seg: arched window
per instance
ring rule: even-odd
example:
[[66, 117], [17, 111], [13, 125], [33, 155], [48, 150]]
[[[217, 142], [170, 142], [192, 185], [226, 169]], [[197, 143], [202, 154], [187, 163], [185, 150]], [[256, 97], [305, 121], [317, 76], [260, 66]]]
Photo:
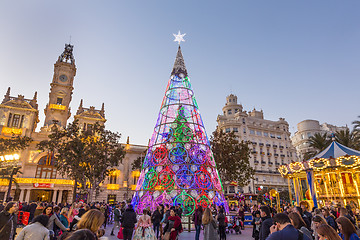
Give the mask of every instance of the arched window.
[[50, 159], [50, 156], [48, 155], [44, 155], [46, 156], [41, 157], [39, 161], [37, 166], [35, 178], [54, 179], [56, 178], [56, 169], [54, 166], [54, 159], [52, 155]]

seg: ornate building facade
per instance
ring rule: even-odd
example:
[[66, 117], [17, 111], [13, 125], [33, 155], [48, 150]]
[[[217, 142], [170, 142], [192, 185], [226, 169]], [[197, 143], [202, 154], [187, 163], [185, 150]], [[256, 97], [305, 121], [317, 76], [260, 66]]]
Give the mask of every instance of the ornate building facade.
[[237, 95], [230, 94], [226, 99], [226, 103], [223, 109], [223, 114], [217, 117], [218, 126], [222, 131], [227, 132], [234, 131], [239, 140], [249, 141], [251, 152], [250, 164], [256, 171], [253, 179], [248, 186], [241, 188], [225, 183], [224, 189], [228, 195], [236, 193], [257, 193], [261, 188], [274, 189], [278, 191], [287, 190], [288, 184], [281, 176], [277, 170], [278, 166], [289, 163], [296, 160], [296, 156], [295, 149], [292, 145], [290, 139], [289, 125], [285, 119], [280, 117], [278, 121], [273, 121], [264, 119], [263, 111], [258, 111], [254, 109], [248, 112], [243, 110], [243, 106], [237, 103]]
[[[44, 124], [39, 132], [35, 131], [39, 121], [39, 110], [37, 102], [37, 93], [36, 91], [32, 99], [26, 99], [22, 94], [15, 97], [11, 96], [10, 88], [9, 87], [0, 106], [0, 138], [7, 138], [15, 135], [32, 137], [33, 141], [27, 149], [14, 153], [19, 155], [19, 165], [21, 165], [21, 173], [15, 176], [17, 184], [12, 184], [11, 195], [15, 201], [28, 201], [70, 202], [72, 198], [73, 184], [72, 180], [65, 178], [58, 174], [54, 166], [53, 159], [49, 158], [47, 153], [38, 150], [37, 145], [41, 140], [46, 140], [51, 130], [51, 125], [56, 124], [62, 127], [66, 126], [71, 114], [70, 104], [72, 99], [73, 89], [76, 72], [75, 60], [73, 54], [73, 46], [69, 44], [65, 44], [65, 49], [54, 65], [54, 72], [52, 81], [50, 85], [49, 101], [44, 110], [45, 114], [45, 119]], [[139, 176], [139, 172], [131, 170], [131, 163], [142, 154], [146, 150], [146, 146], [135, 145], [131, 145], [128, 140], [124, 145], [127, 154], [117, 169], [103, 184], [99, 195], [95, 197], [95, 201], [119, 201], [130, 198], [136, 186], [136, 182]], [[84, 130], [95, 123], [104, 124], [106, 123], [104, 103], [99, 111], [92, 106], [87, 108], [83, 106], [83, 100], [81, 100], [79, 108], [73, 118], [78, 120]], [[0, 200], [5, 200], [8, 187], [8, 180], [4, 179], [0, 179]]]
[[301, 161], [304, 161], [309, 159], [304, 159], [304, 154], [308, 152], [310, 152], [314, 150], [311, 146], [310, 148], [310, 143], [309, 138], [315, 134], [315, 133], [319, 133], [323, 134], [326, 133], [329, 135], [336, 132], [336, 131], [345, 130], [348, 128], [344, 126], [340, 127], [326, 123], [324, 123], [320, 124], [318, 120], [312, 120], [308, 119], [308, 120], [301, 121], [301, 122], [297, 124], [297, 130], [295, 133], [291, 138], [293, 146], [296, 148], [297, 154], [297, 155]]

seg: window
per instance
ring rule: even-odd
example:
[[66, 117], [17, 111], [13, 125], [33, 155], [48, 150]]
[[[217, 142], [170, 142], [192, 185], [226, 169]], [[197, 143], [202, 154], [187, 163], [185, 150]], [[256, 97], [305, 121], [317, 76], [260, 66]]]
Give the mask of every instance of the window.
[[239, 112], [238, 111], [238, 109], [235, 109], [235, 113]]
[[309, 132], [308, 134], [307, 132], [307, 137], [310, 138], [312, 134]]
[[229, 102], [231, 102], [231, 99], [229, 99]]
[[258, 136], [262, 136], [262, 132], [260, 131], [258, 131], [256, 132]]
[[243, 124], [245, 124], [245, 118], [242, 119]]
[[57, 98], [56, 104], [61, 105], [62, 105], [62, 102], [63, 98]]
[[54, 166], [54, 159], [52, 155], [50, 159], [50, 156], [48, 155], [41, 157], [39, 161], [37, 166], [35, 178], [51, 179], [55, 179], [56, 177], [56, 169]]
[[12, 115], [13, 114], [9, 113], [8, 124], [7, 122], [7, 127], [11, 127], [10, 122], [11, 124]]
[[271, 133], [270, 136], [271, 138], [275, 138], [275, 135]]
[[254, 130], [250, 130], [250, 134], [255, 134], [255, 131]]
[[233, 132], [238, 132], [238, 128], [233, 128]]
[[229, 193], [235, 193], [235, 186], [229, 186]]
[[110, 184], [116, 184], [117, 176], [116, 174], [112, 174], [109, 176], [109, 180]]
[[277, 139], [281, 139], [281, 135], [277, 135]]
[[18, 128], [20, 123], [20, 115], [18, 114], [14, 114], [11, 127], [13, 127]]
[[243, 128], [243, 133], [246, 133], [246, 128]]
[[107, 202], [110, 204], [114, 204], [116, 200], [116, 195], [114, 194], [108, 194]]
[[266, 132], [265, 132], [262, 134], [266, 137], [268, 137], [268, 133]]
[[231, 113], [232, 115], [232, 112], [230, 108], [228, 111], [229, 116]]
[[23, 124], [25, 116], [23, 115], [22, 114], [19, 128], [22, 128], [23, 126]]
[[228, 133], [230, 132], [230, 128], [226, 128], [225, 132]]

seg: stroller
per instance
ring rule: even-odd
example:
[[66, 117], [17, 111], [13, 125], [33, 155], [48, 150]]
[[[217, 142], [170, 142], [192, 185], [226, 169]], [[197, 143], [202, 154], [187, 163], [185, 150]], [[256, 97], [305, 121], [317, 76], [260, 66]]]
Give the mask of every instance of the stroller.
[[233, 217], [231, 221], [228, 224], [227, 230], [226, 233], [233, 233], [240, 234], [242, 233], [240, 229], [241, 225], [241, 221], [237, 218], [239, 217]]

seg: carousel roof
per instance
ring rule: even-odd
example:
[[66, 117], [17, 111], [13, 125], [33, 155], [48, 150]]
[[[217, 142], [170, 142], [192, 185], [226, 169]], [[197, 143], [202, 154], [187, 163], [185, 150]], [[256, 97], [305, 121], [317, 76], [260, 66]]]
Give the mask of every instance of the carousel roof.
[[333, 141], [327, 148], [312, 158], [312, 159], [321, 158], [336, 158], [347, 155], [351, 155], [360, 156], [360, 151], [355, 150], [347, 147], [335, 141]]

